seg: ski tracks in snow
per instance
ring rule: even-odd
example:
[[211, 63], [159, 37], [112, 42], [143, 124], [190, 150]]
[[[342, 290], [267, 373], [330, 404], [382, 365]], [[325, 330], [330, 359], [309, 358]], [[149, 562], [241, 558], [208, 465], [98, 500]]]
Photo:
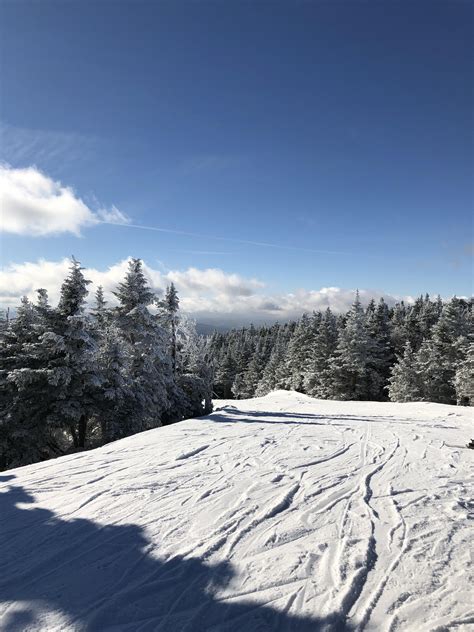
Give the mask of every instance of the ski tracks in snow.
[[[64, 520], [84, 519], [96, 522], [106, 535], [110, 526], [134, 523], [144, 529], [148, 543], [146, 550], [109, 584], [116, 604], [164, 583], [159, 573], [142, 576], [139, 571], [147, 558], [197, 560], [211, 569], [223, 563], [232, 565], [232, 577], [224, 582], [213, 579], [212, 600], [224, 604], [271, 604], [272, 608], [300, 617], [317, 617], [324, 632], [348, 629], [363, 630], [439, 632], [472, 629], [474, 618], [469, 594], [473, 579], [469, 554], [474, 514], [472, 452], [461, 449], [471, 423], [467, 412], [440, 405], [318, 401], [298, 394], [279, 391], [260, 399], [217, 403], [218, 410], [210, 416], [138, 435], [94, 451], [16, 470], [14, 484], [21, 484], [34, 498], [34, 502]], [[67, 549], [83, 546], [82, 542], [54, 543], [54, 531], [39, 542], [38, 552], [22, 553], [29, 525], [21, 530], [5, 529], [0, 538], [7, 538], [10, 549], [5, 568], [9, 582], [34, 582], [47, 574], [48, 559], [60, 559]], [[143, 629], [168, 629], [190, 599], [198, 578], [191, 579], [185, 592], [172, 593], [165, 618], [143, 620]], [[94, 621], [103, 621], [109, 611], [106, 598], [88, 598], [83, 607]], [[186, 629], [201, 629], [208, 601], [186, 613]], [[12, 603], [0, 607], [5, 617]], [[54, 630], [54, 613], [47, 619]], [[51, 520], [45, 512], [43, 521]]]

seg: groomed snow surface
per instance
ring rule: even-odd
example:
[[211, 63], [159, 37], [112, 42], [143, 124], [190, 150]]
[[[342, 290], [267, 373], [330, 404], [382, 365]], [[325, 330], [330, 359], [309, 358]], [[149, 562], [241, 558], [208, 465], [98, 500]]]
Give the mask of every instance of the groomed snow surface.
[[280, 391], [258, 399], [215, 403], [216, 411], [210, 416], [139, 434], [94, 450], [0, 474], [0, 619], [3, 630], [215, 631], [308, 631], [328, 630], [437, 631], [474, 629], [472, 555], [474, 506], [472, 493], [474, 452], [464, 446], [473, 433], [472, 409], [425, 403], [413, 404], [320, 401], [297, 393]]

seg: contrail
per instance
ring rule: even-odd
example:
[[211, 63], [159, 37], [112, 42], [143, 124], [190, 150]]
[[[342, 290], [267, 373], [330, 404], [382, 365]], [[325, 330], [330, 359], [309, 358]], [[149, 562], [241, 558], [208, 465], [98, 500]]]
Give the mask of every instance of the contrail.
[[153, 226], [141, 225], [126, 223], [119, 223], [102, 221], [99, 223], [103, 224], [150, 231], [187, 236], [224, 241], [231, 243], [235, 243], [284, 250], [322, 254], [335, 255], [349, 255], [352, 253], [346, 252], [308, 248], [296, 246], [290, 246], [274, 243], [240, 239], [235, 238], [211, 235], [173, 229], [155, 227]]

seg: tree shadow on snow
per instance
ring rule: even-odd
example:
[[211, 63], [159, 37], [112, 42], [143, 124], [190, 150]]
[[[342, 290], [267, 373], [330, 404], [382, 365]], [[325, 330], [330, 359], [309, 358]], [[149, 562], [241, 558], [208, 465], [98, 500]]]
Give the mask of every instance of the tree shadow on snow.
[[38, 617], [39, 612], [60, 611], [67, 619], [66, 629], [88, 632], [112, 629], [123, 631], [200, 632], [255, 632], [274, 631], [315, 632], [319, 630], [346, 631], [354, 629], [348, 624], [335, 618], [302, 617], [274, 609], [268, 605], [218, 598], [218, 590], [226, 587], [233, 577], [233, 567], [227, 562], [209, 566], [198, 559], [175, 557], [166, 560], [158, 559], [159, 553], [146, 538], [144, 530], [138, 525], [101, 525], [85, 519], [63, 520], [47, 509], [31, 506], [36, 501], [30, 493], [13, 482], [14, 475], [0, 477], [5, 484], [0, 492], [0, 602], [19, 602], [4, 612], [0, 627], [11, 632], [18, 632], [32, 626], [48, 629], [48, 621]]
[[[334, 421], [358, 421], [369, 422], [390, 421], [400, 421], [391, 417], [382, 417], [378, 416], [370, 417], [363, 417], [352, 415], [317, 415], [309, 413], [275, 412], [271, 411], [251, 410], [242, 410], [232, 407], [228, 407], [218, 409], [205, 419], [210, 421], [229, 422], [255, 423], [256, 418], [259, 423], [316, 426], [327, 426], [348, 425], [334, 423]], [[219, 411], [225, 413], [225, 415], [219, 415]]]
[[[340, 421], [344, 422], [351, 421], [375, 423], [384, 422], [390, 422], [405, 423], [413, 425], [413, 421], [409, 419], [401, 419], [390, 416], [382, 416], [378, 415], [370, 416], [359, 416], [343, 414], [320, 414], [266, 411], [240, 410], [232, 406], [218, 409], [205, 420], [220, 422], [230, 422], [255, 423], [256, 418], [259, 423], [297, 425], [321, 425], [346, 426], [346, 423], [339, 424], [334, 422]], [[219, 412], [225, 413], [219, 416]]]

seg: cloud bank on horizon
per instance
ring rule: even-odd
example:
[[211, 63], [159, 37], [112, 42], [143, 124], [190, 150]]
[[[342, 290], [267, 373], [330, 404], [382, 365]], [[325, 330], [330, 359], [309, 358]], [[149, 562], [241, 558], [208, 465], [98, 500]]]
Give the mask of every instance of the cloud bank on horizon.
[[[265, 284], [260, 280], [227, 273], [220, 269], [207, 269], [189, 268], [185, 270], [172, 270], [165, 273], [152, 267], [144, 261], [144, 272], [154, 292], [159, 295], [170, 282], [174, 283], [179, 291], [181, 306], [184, 312], [204, 323], [231, 325], [240, 323], [281, 321], [300, 317], [303, 313], [329, 308], [338, 313], [346, 311], [354, 300], [355, 290], [330, 287], [313, 290], [300, 289], [290, 293], [265, 293]], [[60, 261], [43, 260], [8, 265], [0, 274], [0, 303], [5, 306], [16, 307], [21, 296], [28, 296], [33, 301], [39, 286], [48, 289], [52, 305], [58, 301], [61, 284], [68, 272], [70, 260], [65, 258]], [[93, 301], [93, 293], [98, 286], [102, 285], [110, 305], [116, 304], [113, 292], [126, 273], [129, 257], [103, 270], [87, 267], [83, 273], [91, 281], [89, 299]], [[377, 300], [382, 297], [390, 305], [401, 299], [411, 303], [414, 299], [409, 296], [399, 297], [377, 290], [359, 289], [361, 299], [366, 305], [372, 297]]]

